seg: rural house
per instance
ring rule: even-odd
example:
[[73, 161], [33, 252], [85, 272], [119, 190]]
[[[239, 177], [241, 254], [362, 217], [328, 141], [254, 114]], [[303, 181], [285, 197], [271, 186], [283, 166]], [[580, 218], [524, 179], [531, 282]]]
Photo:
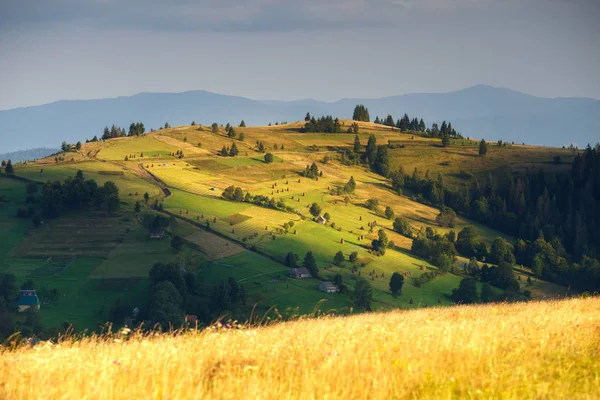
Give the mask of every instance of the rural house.
[[326, 281], [325, 282], [321, 282], [319, 286], [319, 290], [326, 293], [335, 293], [339, 290], [338, 289], [332, 282]]
[[298, 279], [310, 278], [311, 276], [310, 272], [308, 269], [304, 268], [294, 268], [289, 272], [289, 277], [293, 278]]
[[323, 225], [327, 223], [327, 219], [325, 217], [321, 216], [320, 215], [317, 219], [317, 221], [319, 224], [323, 224]]
[[40, 302], [35, 290], [19, 290], [19, 297], [17, 305], [19, 312], [24, 312], [28, 310], [33, 307], [34, 310], [38, 311], [40, 308]]

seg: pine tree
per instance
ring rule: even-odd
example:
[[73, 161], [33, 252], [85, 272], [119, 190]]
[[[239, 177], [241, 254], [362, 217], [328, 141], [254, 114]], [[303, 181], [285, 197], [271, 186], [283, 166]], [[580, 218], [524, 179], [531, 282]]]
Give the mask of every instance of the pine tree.
[[393, 296], [396, 297], [400, 294], [401, 294], [401, 290], [404, 283], [404, 276], [398, 273], [399, 272], [394, 272], [391, 277], [389, 285], [391, 291]]
[[353, 114], [353, 120], [358, 121], [366, 122], [370, 122], [370, 118], [368, 110], [364, 105], [360, 104], [355, 107]]
[[356, 135], [354, 139], [354, 148], [353, 146], [354, 153], [359, 153], [361, 149], [362, 145], [361, 147], [360, 139], [358, 135]]
[[318, 269], [317, 265], [316, 260], [312, 251], [310, 251], [306, 253], [306, 254], [303, 261], [303, 267], [307, 269], [311, 274], [312, 278], [317, 278], [318, 276]]
[[237, 147], [235, 143], [236, 142], [233, 142], [229, 151], [229, 156], [233, 157], [237, 156], [239, 152]]
[[487, 144], [485, 140], [483, 139], [481, 139], [479, 146], [479, 155], [482, 156], [486, 155], [487, 153]]
[[14, 169], [11, 160], [9, 159], [6, 164], [5, 169], [5, 173], [10, 175], [14, 174]]
[[363, 279], [359, 279], [355, 286], [354, 297], [354, 301], [357, 306], [366, 310], [371, 311], [370, 305], [373, 300], [373, 294], [371, 286], [368, 281]]
[[447, 135], [444, 135], [441, 140], [442, 146], [444, 147], [448, 147], [450, 143], [449, 138]]
[[369, 164], [370, 165], [374, 165], [376, 158], [377, 148], [376, 139], [374, 135], [373, 134], [369, 136], [368, 142], [366, 148], [366, 154], [365, 152], [366, 159]]

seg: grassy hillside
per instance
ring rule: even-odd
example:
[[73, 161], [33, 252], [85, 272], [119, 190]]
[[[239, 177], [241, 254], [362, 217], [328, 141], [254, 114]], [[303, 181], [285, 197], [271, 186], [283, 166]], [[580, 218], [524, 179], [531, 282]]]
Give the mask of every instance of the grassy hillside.
[[[244, 133], [244, 141], [227, 137], [223, 126], [215, 134], [210, 127], [193, 126], [165, 129], [137, 138], [123, 138], [85, 144], [80, 150], [63, 154], [64, 162], [51, 158], [16, 166], [16, 175], [34, 181], [63, 180], [81, 170], [100, 184], [110, 180], [119, 186], [122, 204], [120, 212], [110, 217], [89, 213], [67, 214], [34, 229], [29, 221], [15, 218], [16, 209], [23, 204], [26, 183], [0, 178], [0, 194], [5, 194], [0, 205], [0, 229], [7, 238], [0, 243], [0, 272], [14, 272], [19, 284], [30, 278], [45, 290], [60, 289], [62, 298], [42, 304], [42, 322], [56, 326], [67, 320], [77, 327], [92, 329], [106, 320], [115, 304], [143, 307], [147, 302], [147, 273], [155, 262], [174, 262], [195, 273], [205, 295], [220, 280], [230, 277], [245, 285], [249, 298], [248, 310], [257, 302], [261, 312], [274, 305], [282, 312], [309, 312], [322, 300], [321, 309], [349, 313], [354, 303], [349, 295], [319, 293], [317, 280], [294, 281], [287, 277], [288, 268], [283, 264], [287, 252], [295, 252], [302, 258], [307, 251], [314, 251], [323, 280], [339, 274], [351, 291], [359, 275], [368, 279], [374, 289], [374, 309], [410, 308], [453, 303], [449, 295], [462, 279], [458, 260], [455, 273], [443, 275], [417, 288], [412, 279], [437, 268], [410, 253], [412, 240], [395, 233], [382, 212], [389, 205], [397, 216], [405, 216], [415, 229], [431, 227], [442, 233], [449, 231], [436, 223], [438, 210], [394, 193], [386, 180], [362, 166], [342, 166], [338, 149], [352, 146], [355, 134], [300, 134], [301, 123], [264, 127], [235, 128], [236, 134]], [[406, 147], [389, 150], [393, 166], [443, 174], [444, 180], [454, 186], [466, 185], [476, 176], [503, 175], [507, 167], [566, 168], [566, 164], [553, 165], [552, 158], [559, 154], [564, 164], [574, 156], [569, 150], [527, 146], [498, 147], [491, 144], [487, 157], [476, 157], [477, 147], [469, 140], [453, 140], [448, 148], [441, 148], [437, 140], [369, 123], [360, 123], [360, 140], [364, 146], [372, 133], [380, 144], [391, 142]], [[172, 222], [168, 232], [182, 236], [186, 245], [180, 253], [172, 252], [168, 238], [151, 242], [132, 209], [137, 200], [146, 209], [159, 200]], [[231, 184], [255, 195], [263, 195], [285, 203], [293, 212], [265, 208], [251, 204], [225, 201], [220, 194]], [[526, 287], [536, 299], [564, 295], [566, 288], [538, 280]], [[395, 244], [382, 258], [369, 252], [369, 245], [381, 227]], [[459, 216], [455, 231], [473, 224], [488, 245], [502, 233]], [[389, 279], [395, 271], [408, 275], [401, 295], [394, 299], [389, 292]], [[326, 226], [315, 223], [307, 208], [315, 201], [332, 217]], [[315, 181], [301, 176], [302, 170], [315, 161], [324, 175]], [[335, 192], [353, 176], [357, 183], [356, 192], [346, 197]], [[359, 260], [333, 266], [333, 256], [340, 250], [346, 258], [357, 251]], [[223, 146], [230, 146], [234, 141], [239, 149], [238, 157], [217, 156]], [[274, 163], [266, 164], [256, 144], [261, 141], [268, 152], [274, 153]], [[381, 209], [374, 211], [364, 207], [369, 198], [379, 199]], [[519, 269], [523, 283], [530, 271]], [[368, 223], [376, 221], [378, 227], [370, 233]], [[151, 196], [148, 204], [143, 201], [144, 192]], [[353, 122], [342, 121], [344, 131]], [[285, 230], [284, 225], [292, 222], [294, 226]]]
[[39, 344], [33, 348], [26, 346], [0, 352], [0, 397], [7, 399], [37, 399], [42, 392], [45, 399], [120, 399], [133, 398], [156, 399], [228, 399], [237, 398], [270, 399], [360, 398], [379, 399], [415, 398], [422, 399], [595, 399], [600, 391], [600, 370], [597, 364], [600, 348], [600, 300], [596, 298], [555, 301], [428, 309], [365, 314], [360, 316], [305, 319], [258, 328], [214, 329], [187, 332], [183, 334], [125, 338], [113, 337]]

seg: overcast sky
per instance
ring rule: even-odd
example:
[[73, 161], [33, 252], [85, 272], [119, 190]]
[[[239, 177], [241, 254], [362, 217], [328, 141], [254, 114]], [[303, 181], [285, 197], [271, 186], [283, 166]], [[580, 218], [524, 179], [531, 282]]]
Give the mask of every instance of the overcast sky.
[[0, 0], [0, 109], [40, 104], [63, 99], [83, 99], [113, 97], [144, 92], [175, 92], [199, 89], [260, 99], [307, 99], [334, 100], [346, 97], [377, 97], [415, 92], [445, 92], [480, 84], [506, 87], [544, 97], [590, 97], [600, 99], [600, 0], [190, 0]]

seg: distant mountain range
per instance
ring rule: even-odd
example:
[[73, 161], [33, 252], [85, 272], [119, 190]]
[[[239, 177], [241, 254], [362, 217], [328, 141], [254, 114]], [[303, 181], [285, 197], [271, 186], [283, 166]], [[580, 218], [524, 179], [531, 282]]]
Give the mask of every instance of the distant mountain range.
[[542, 98], [503, 88], [479, 85], [462, 90], [448, 93], [408, 94], [377, 99], [344, 99], [331, 103], [312, 100], [286, 101], [261, 101], [200, 91], [191, 91], [180, 93], [141, 93], [133, 96], [94, 100], [60, 101], [44, 105], [0, 111], [0, 151], [4, 152], [43, 147], [58, 147], [62, 141], [74, 142], [101, 135], [104, 127], [114, 124], [127, 128], [131, 122], [142, 121], [147, 129], [158, 128], [168, 121], [171, 126], [190, 124], [192, 120], [207, 125], [214, 122], [238, 124], [243, 119], [248, 125], [265, 125], [270, 122], [302, 120], [307, 111], [316, 116], [328, 114], [342, 118], [350, 118], [356, 104], [363, 104], [368, 107], [372, 120], [377, 116], [384, 117], [390, 114], [396, 119], [406, 113], [411, 117], [423, 118], [429, 128], [433, 122], [451, 121], [455, 129], [469, 137], [553, 146], [576, 144], [580, 147], [600, 141], [600, 100], [581, 98]]
[[0, 160], [10, 160], [13, 162], [17, 162], [32, 161], [38, 159], [44, 158], [50, 155], [60, 152], [60, 149], [56, 148], [36, 148], [34, 149], [17, 151], [6, 153], [0, 153]]

